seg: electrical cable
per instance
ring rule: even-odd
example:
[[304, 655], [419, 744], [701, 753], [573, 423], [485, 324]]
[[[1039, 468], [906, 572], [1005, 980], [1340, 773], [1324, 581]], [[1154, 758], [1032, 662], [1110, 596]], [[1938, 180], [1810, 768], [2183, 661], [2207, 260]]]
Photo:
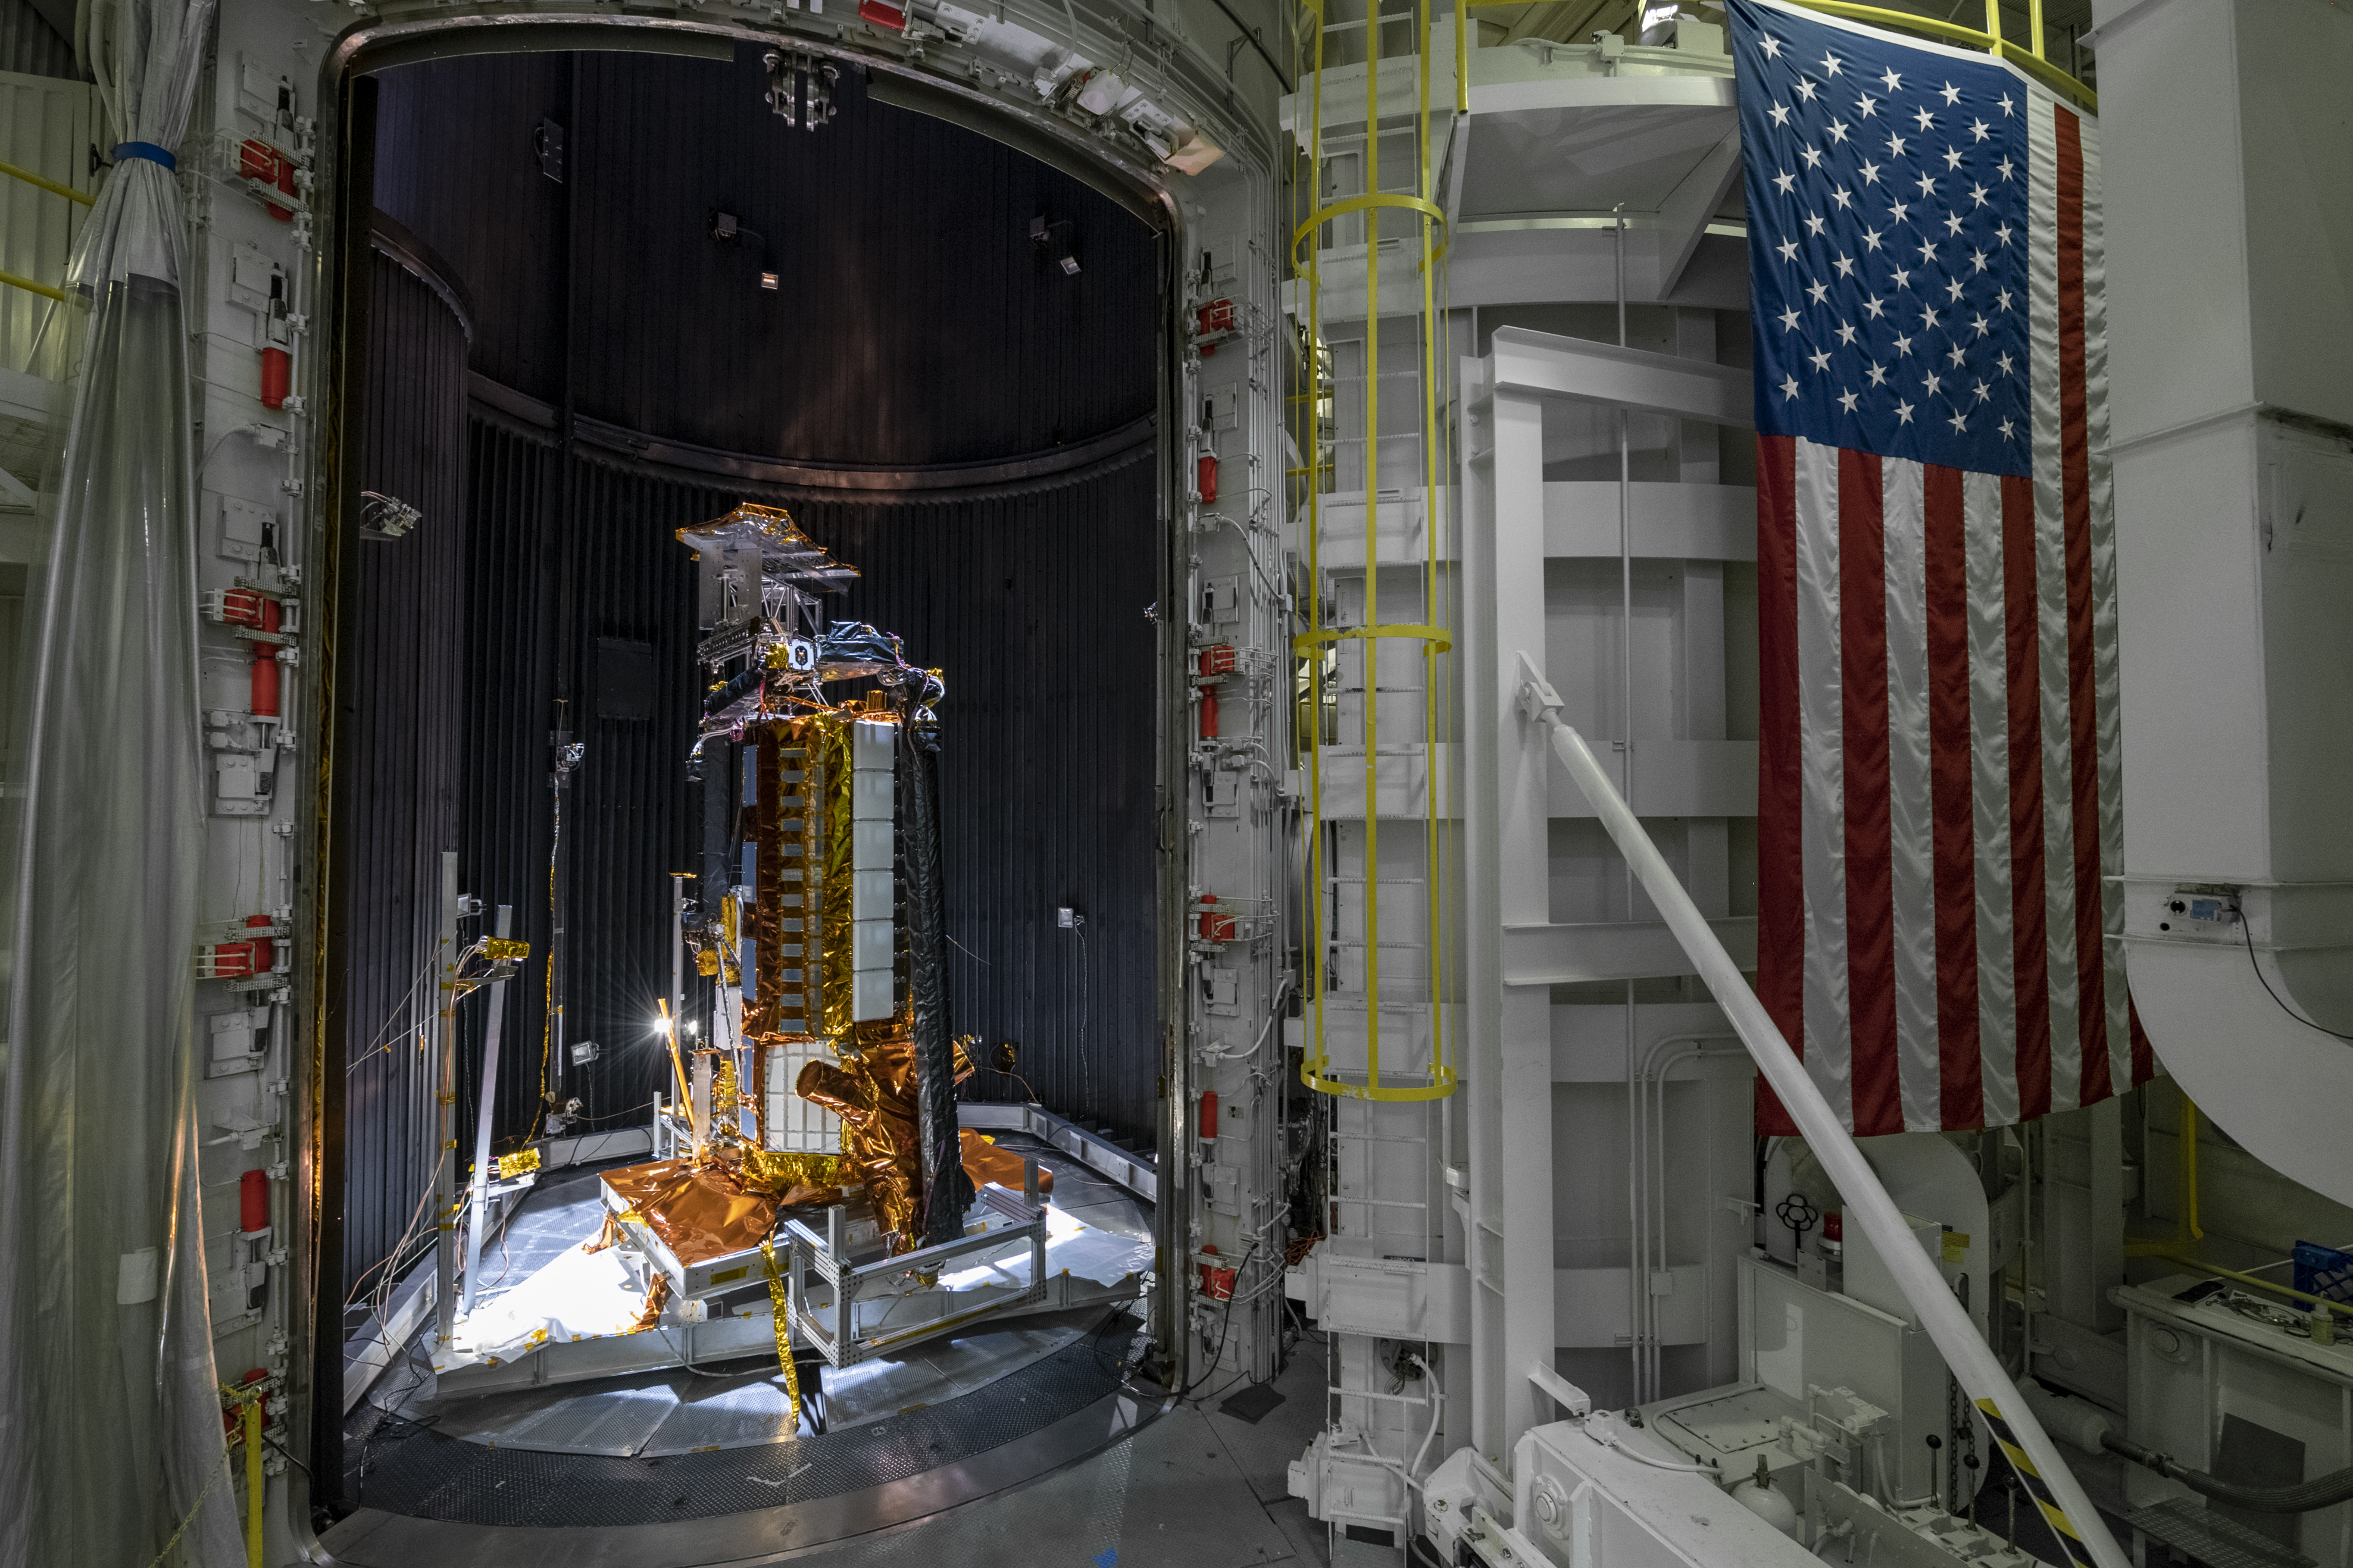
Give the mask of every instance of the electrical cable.
[[2219, 1502], [2260, 1512], [2287, 1514], [2311, 1512], [2353, 1500], [2353, 1467], [2293, 1485], [2281, 1487], [2253, 1487], [2230, 1481], [2179, 1464], [2169, 1457], [2129, 1441], [2105, 1428], [2099, 1436], [2102, 1447]]
[[223, 445], [237, 435], [249, 435], [265, 427], [255, 421], [226, 431], [213, 441], [196, 468], [197, 474], [202, 475]]
[[[1219, 1338], [1209, 1362], [1210, 1371], [1176, 1394], [1179, 1399], [1186, 1398], [1215, 1372], [1229, 1331], [1234, 1299], [1229, 1295], [1225, 1300], [1226, 1310], [1221, 1317]], [[1259, 1248], [1259, 1243], [1254, 1240], [1236, 1267], [1235, 1275], [1238, 1282]]]
[[296, 1456], [276, 1438], [271, 1436], [265, 1427], [263, 1434], [264, 1441], [301, 1469], [315, 1489], [317, 1484], [314, 1474], [304, 1461]]
[[1642, 1452], [1625, 1442], [1623, 1431], [1602, 1427], [1597, 1431], [1598, 1421], [1588, 1420], [1585, 1426], [1586, 1435], [1600, 1445], [1636, 1461], [1658, 1469], [1701, 1474], [1715, 1479], [1720, 1473], [1715, 1466], [1674, 1462], [1660, 1459]]
[[407, 991], [388, 1013], [366, 1048], [347, 1066], [347, 1075], [381, 1050], [390, 1052], [390, 1042], [386, 1037], [395, 1023], [405, 1016], [406, 1010], [430, 974], [434, 961], [432, 957], [428, 957]]
[[346, 1298], [344, 1305], [348, 1308], [360, 1299], [356, 1286], [370, 1274], [392, 1262], [406, 1246], [416, 1229], [417, 1224], [431, 1196], [441, 1162], [438, 1158], [436, 1164], [427, 1175], [415, 1211], [401, 1235], [384, 1259], [364, 1270], [353, 1281], [354, 1289]]
[[1254, 30], [1247, 26], [1223, 0], [1212, 0], [1218, 8], [1237, 28], [1268, 67], [1287, 95], [1293, 90], [1293, 85], [1269, 53]]
[[2259, 981], [2269, 996], [2291, 1017], [2311, 1028], [2339, 1040], [2353, 1041], [2353, 1034], [2347, 1034], [2327, 1028], [2301, 1015], [2274, 991], [2263, 974], [2253, 946], [2251, 929], [2242, 912], [2239, 921], [2251, 964]]

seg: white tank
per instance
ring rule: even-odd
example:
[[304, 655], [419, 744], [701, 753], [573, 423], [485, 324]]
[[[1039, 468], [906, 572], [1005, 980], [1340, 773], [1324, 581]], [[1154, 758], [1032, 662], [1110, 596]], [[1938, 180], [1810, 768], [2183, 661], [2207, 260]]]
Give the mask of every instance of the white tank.
[[1798, 1511], [1788, 1495], [1774, 1485], [1765, 1458], [1760, 1455], [1755, 1475], [1736, 1484], [1728, 1489], [1731, 1497], [1744, 1507], [1786, 1535], [1795, 1538], [1799, 1534]]

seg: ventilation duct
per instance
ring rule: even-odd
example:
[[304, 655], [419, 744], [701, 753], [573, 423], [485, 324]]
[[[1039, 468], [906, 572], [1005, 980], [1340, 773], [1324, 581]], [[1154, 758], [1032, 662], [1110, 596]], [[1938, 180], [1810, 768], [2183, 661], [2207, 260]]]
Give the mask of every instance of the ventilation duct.
[[2102, 108], [2118, 584], [2128, 973], [2137, 1009], [2163, 1065], [2212, 1120], [2271, 1167], [2342, 1203], [2353, 1200], [2353, 144], [2344, 115], [2344, 83], [2353, 71], [2353, 16], [2332, 7], [2181, 0], [2113, 1], [2096, 7]]

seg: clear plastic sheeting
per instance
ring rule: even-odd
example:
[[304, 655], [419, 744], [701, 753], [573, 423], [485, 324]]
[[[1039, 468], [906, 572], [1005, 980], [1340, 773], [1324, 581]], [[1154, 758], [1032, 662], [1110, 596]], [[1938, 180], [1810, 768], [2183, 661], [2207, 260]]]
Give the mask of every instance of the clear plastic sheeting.
[[[157, 160], [121, 155], [98, 199], [68, 275], [82, 344], [69, 421], [43, 496], [48, 552], [19, 709], [27, 765], [13, 893], [14, 975], [0, 1101], [0, 1564], [147, 1564], [167, 1550], [184, 1563], [226, 1565], [242, 1560], [207, 1320], [195, 1101], [192, 962], [204, 827], [196, 661], [195, 487], [181, 265], [184, 235], [175, 175]], [[86, 0], [76, 29], [120, 142], [174, 148], [185, 133], [211, 18], [212, 0]]]

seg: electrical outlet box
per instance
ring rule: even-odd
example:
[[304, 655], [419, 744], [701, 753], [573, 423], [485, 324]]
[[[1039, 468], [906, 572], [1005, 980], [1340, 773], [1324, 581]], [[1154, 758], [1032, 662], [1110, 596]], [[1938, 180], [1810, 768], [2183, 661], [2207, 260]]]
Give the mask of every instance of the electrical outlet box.
[[261, 815], [266, 809], [265, 793], [257, 757], [244, 752], [221, 752], [215, 756], [216, 796], [215, 810], [223, 815]]
[[1211, 432], [1228, 431], [1238, 427], [1240, 414], [1239, 385], [1229, 384], [1224, 386], [1205, 389], [1202, 400], [1202, 429]]
[[1240, 621], [1242, 611], [1241, 578], [1238, 574], [1209, 580], [1203, 587], [1203, 607], [1205, 618], [1213, 623]]
[[231, 303], [261, 315], [269, 311], [272, 277], [283, 277], [278, 266], [258, 245], [250, 241], [239, 241], [233, 249], [229, 271], [227, 293]]
[[1074, 929], [1077, 924], [1077, 914], [1073, 907], [1062, 906], [1056, 909], [1056, 926], [1060, 929]]
[[258, 564], [269, 530], [277, 519], [270, 508], [232, 497], [219, 496], [217, 553], [226, 558]]
[[237, 1009], [210, 1016], [208, 1026], [210, 1048], [206, 1077], [218, 1077], [255, 1070], [260, 1066], [267, 1043], [269, 1009]]
[[1208, 774], [1206, 784], [1206, 803], [1208, 815], [1215, 816], [1237, 816], [1240, 813], [1242, 775], [1239, 770], [1215, 769]]
[[1231, 969], [1210, 969], [1206, 975], [1206, 987], [1208, 1010], [1213, 1013], [1235, 1014], [1239, 1007], [1239, 975]]

